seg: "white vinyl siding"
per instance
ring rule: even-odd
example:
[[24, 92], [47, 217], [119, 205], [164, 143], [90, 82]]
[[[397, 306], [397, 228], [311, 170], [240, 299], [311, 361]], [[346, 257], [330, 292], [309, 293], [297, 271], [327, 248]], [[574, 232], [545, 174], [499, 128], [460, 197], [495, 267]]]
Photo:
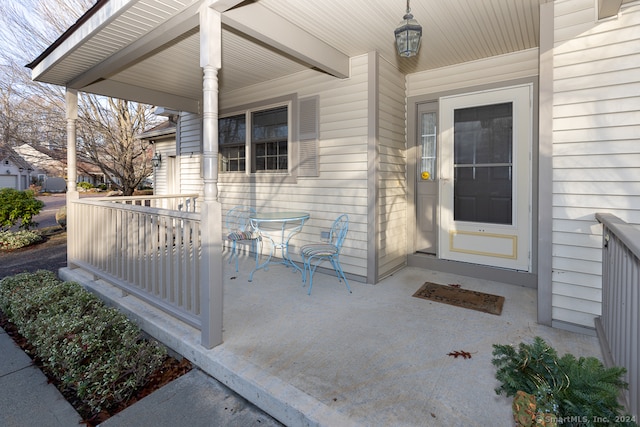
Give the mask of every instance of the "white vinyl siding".
[[378, 82], [379, 104], [377, 164], [378, 172], [378, 219], [379, 236], [378, 259], [378, 279], [382, 278], [392, 273], [406, 264], [407, 233], [406, 180], [405, 102], [405, 78], [394, 66], [380, 58], [378, 69]]
[[351, 58], [351, 76], [346, 79], [339, 79], [314, 71], [306, 71], [270, 82], [220, 94], [220, 109], [232, 110], [234, 106], [253, 104], [261, 101], [294, 94], [300, 99], [317, 95], [319, 103], [318, 176], [298, 176], [295, 183], [225, 183], [219, 185], [223, 212], [239, 204], [251, 205], [260, 211], [292, 210], [311, 212], [311, 217], [302, 230], [291, 242], [291, 254], [295, 261], [299, 259], [298, 248], [306, 243], [319, 241], [321, 231], [328, 230], [336, 217], [343, 213], [348, 213], [350, 221], [349, 232], [344, 244], [341, 261], [345, 273], [363, 277], [367, 275], [367, 247], [368, 201], [367, 194], [368, 172], [367, 166], [368, 80], [368, 56]]
[[411, 97], [420, 95], [433, 94], [455, 91], [459, 93], [464, 88], [469, 88], [536, 76], [538, 72], [538, 48], [517, 52], [432, 70], [407, 75], [407, 96]]
[[593, 216], [597, 212], [610, 212], [631, 223], [640, 224], [640, 146], [637, 142], [640, 126], [638, 119], [638, 94], [640, 90], [640, 54], [637, 49], [640, 30], [640, 6], [637, 2], [623, 8], [619, 17], [597, 22], [594, 0], [555, 1], [554, 55], [553, 162], [553, 279], [552, 316], [554, 322], [562, 322], [594, 328], [594, 318], [601, 313], [601, 227]]
[[170, 194], [168, 178], [168, 162], [169, 156], [173, 155], [175, 156], [175, 139], [165, 139], [154, 142], [154, 151], [161, 156], [161, 162], [159, 167], [154, 169], [154, 194], [159, 195], [165, 195]]

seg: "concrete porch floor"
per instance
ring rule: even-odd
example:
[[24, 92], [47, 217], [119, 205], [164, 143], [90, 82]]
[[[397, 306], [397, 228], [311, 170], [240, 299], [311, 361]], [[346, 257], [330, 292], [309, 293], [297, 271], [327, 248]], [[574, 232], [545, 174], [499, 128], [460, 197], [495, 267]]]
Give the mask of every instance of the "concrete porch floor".
[[[517, 344], [541, 336], [561, 354], [569, 352], [577, 356], [595, 356], [602, 359], [597, 338], [542, 326], [536, 323], [536, 292], [532, 289], [414, 268], [405, 268], [375, 286], [351, 281], [352, 294], [332, 275], [316, 273], [311, 297], [301, 285], [300, 274], [280, 265], [255, 273], [253, 283], [247, 280], [253, 265], [252, 259], [240, 258], [240, 272], [236, 273], [233, 264], [224, 263], [224, 344], [210, 350], [200, 347], [198, 331], [180, 322], [100, 281], [94, 281], [81, 270], [61, 269], [62, 279], [77, 281], [98, 292], [137, 320], [144, 330], [286, 425], [293, 426], [340, 426], [355, 425], [378, 426], [513, 426], [510, 399], [495, 394], [495, 369], [491, 363], [493, 344]], [[443, 284], [458, 283], [463, 288], [505, 296], [504, 312], [497, 316], [411, 297], [425, 281]], [[454, 358], [446, 354], [457, 350], [471, 352], [472, 359]]]

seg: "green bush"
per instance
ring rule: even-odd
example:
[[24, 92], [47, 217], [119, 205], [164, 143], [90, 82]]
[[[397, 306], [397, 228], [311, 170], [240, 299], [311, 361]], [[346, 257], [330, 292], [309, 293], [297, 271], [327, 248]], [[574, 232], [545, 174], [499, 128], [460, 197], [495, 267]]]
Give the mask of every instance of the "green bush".
[[91, 183], [87, 182], [79, 182], [76, 187], [86, 190], [90, 189], [94, 187]]
[[623, 408], [618, 401], [619, 392], [629, 386], [621, 379], [626, 371], [621, 367], [606, 368], [596, 357], [583, 357], [577, 358], [570, 354], [559, 357], [556, 351], [540, 337], [535, 337], [533, 344], [521, 343], [517, 349], [512, 346], [494, 344], [493, 358], [492, 362], [497, 368], [496, 377], [502, 384], [495, 390], [497, 394], [504, 394], [509, 397], [515, 396], [519, 390], [535, 396], [537, 414], [554, 414], [563, 425], [572, 426], [637, 425], [633, 423], [615, 423], [614, 420], [631, 419], [622, 416]]
[[4, 231], [0, 231], [0, 250], [12, 250], [22, 248], [41, 241], [44, 240], [40, 234], [30, 231], [22, 230], [17, 232]]
[[45, 204], [36, 198], [32, 190], [19, 191], [11, 188], [2, 188], [0, 191], [0, 230], [7, 230], [20, 222], [19, 229], [29, 230], [29, 228], [37, 226], [37, 223], [32, 221], [33, 216], [37, 215]]
[[5, 278], [0, 281], [0, 310], [18, 327], [19, 331], [33, 346], [35, 354], [43, 364], [61, 383], [64, 388], [71, 390], [95, 413], [114, 407], [130, 398], [144, 383], [146, 378], [161, 365], [166, 356], [166, 348], [156, 342], [143, 339], [141, 330], [116, 309], [105, 306], [102, 301], [76, 283], [59, 281], [53, 272], [42, 270], [35, 273], [25, 273]]

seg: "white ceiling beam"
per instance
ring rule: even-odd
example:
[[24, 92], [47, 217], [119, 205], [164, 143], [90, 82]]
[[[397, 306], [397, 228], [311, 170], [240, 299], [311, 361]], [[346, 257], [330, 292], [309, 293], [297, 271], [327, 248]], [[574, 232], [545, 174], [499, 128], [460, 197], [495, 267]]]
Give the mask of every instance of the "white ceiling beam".
[[171, 94], [164, 92], [127, 84], [110, 80], [103, 80], [87, 86], [83, 88], [85, 92], [133, 101], [146, 104], [165, 107], [171, 109], [196, 113], [200, 113], [200, 101], [189, 98]]
[[[209, 3], [214, 10], [227, 10], [222, 16], [224, 24], [265, 43], [272, 46], [276, 49], [339, 78], [346, 78], [349, 74], [349, 58], [345, 55], [286, 20], [258, 4], [252, 4], [229, 10], [242, 1], [236, 0], [220, 0]], [[190, 6], [140, 39], [96, 65], [67, 83], [67, 87], [81, 90], [101, 80], [106, 79], [127, 68], [155, 50], [199, 25], [198, 10], [198, 2]]]
[[610, 17], [618, 14], [621, 6], [622, 0], [598, 0], [598, 19], [602, 19]]
[[336, 49], [261, 5], [257, 3], [253, 3], [227, 11], [222, 14], [222, 23], [243, 33], [303, 62], [340, 78], [345, 78], [349, 76], [349, 57]]
[[209, 0], [208, 6], [221, 13], [226, 11], [236, 6], [245, 0]]

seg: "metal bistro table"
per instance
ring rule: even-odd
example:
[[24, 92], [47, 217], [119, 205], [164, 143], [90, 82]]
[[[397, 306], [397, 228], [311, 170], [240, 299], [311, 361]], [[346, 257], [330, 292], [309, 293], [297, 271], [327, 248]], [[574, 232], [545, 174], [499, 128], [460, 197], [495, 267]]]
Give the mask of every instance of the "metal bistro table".
[[[252, 281], [254, 273], [260, 269], [268, 270], [269, 264], [279, 264], [290, 265], [302, 273], [302, 269], [291, 260], [288, 250], [290, 239], [302, 229], [305, 222], [310, 216], [309, 213], [303, 212], [277, 211], [279, 212], [260, 213], [250, 217], [250, 222], [255, 231], [264, 239], [271, 243], [270, 253], [266, 261], [258, 265], [250, 274], [249, 281]], [[282, 253], [282, 261], [272, 261], [273, 256], [278, 248]]]

